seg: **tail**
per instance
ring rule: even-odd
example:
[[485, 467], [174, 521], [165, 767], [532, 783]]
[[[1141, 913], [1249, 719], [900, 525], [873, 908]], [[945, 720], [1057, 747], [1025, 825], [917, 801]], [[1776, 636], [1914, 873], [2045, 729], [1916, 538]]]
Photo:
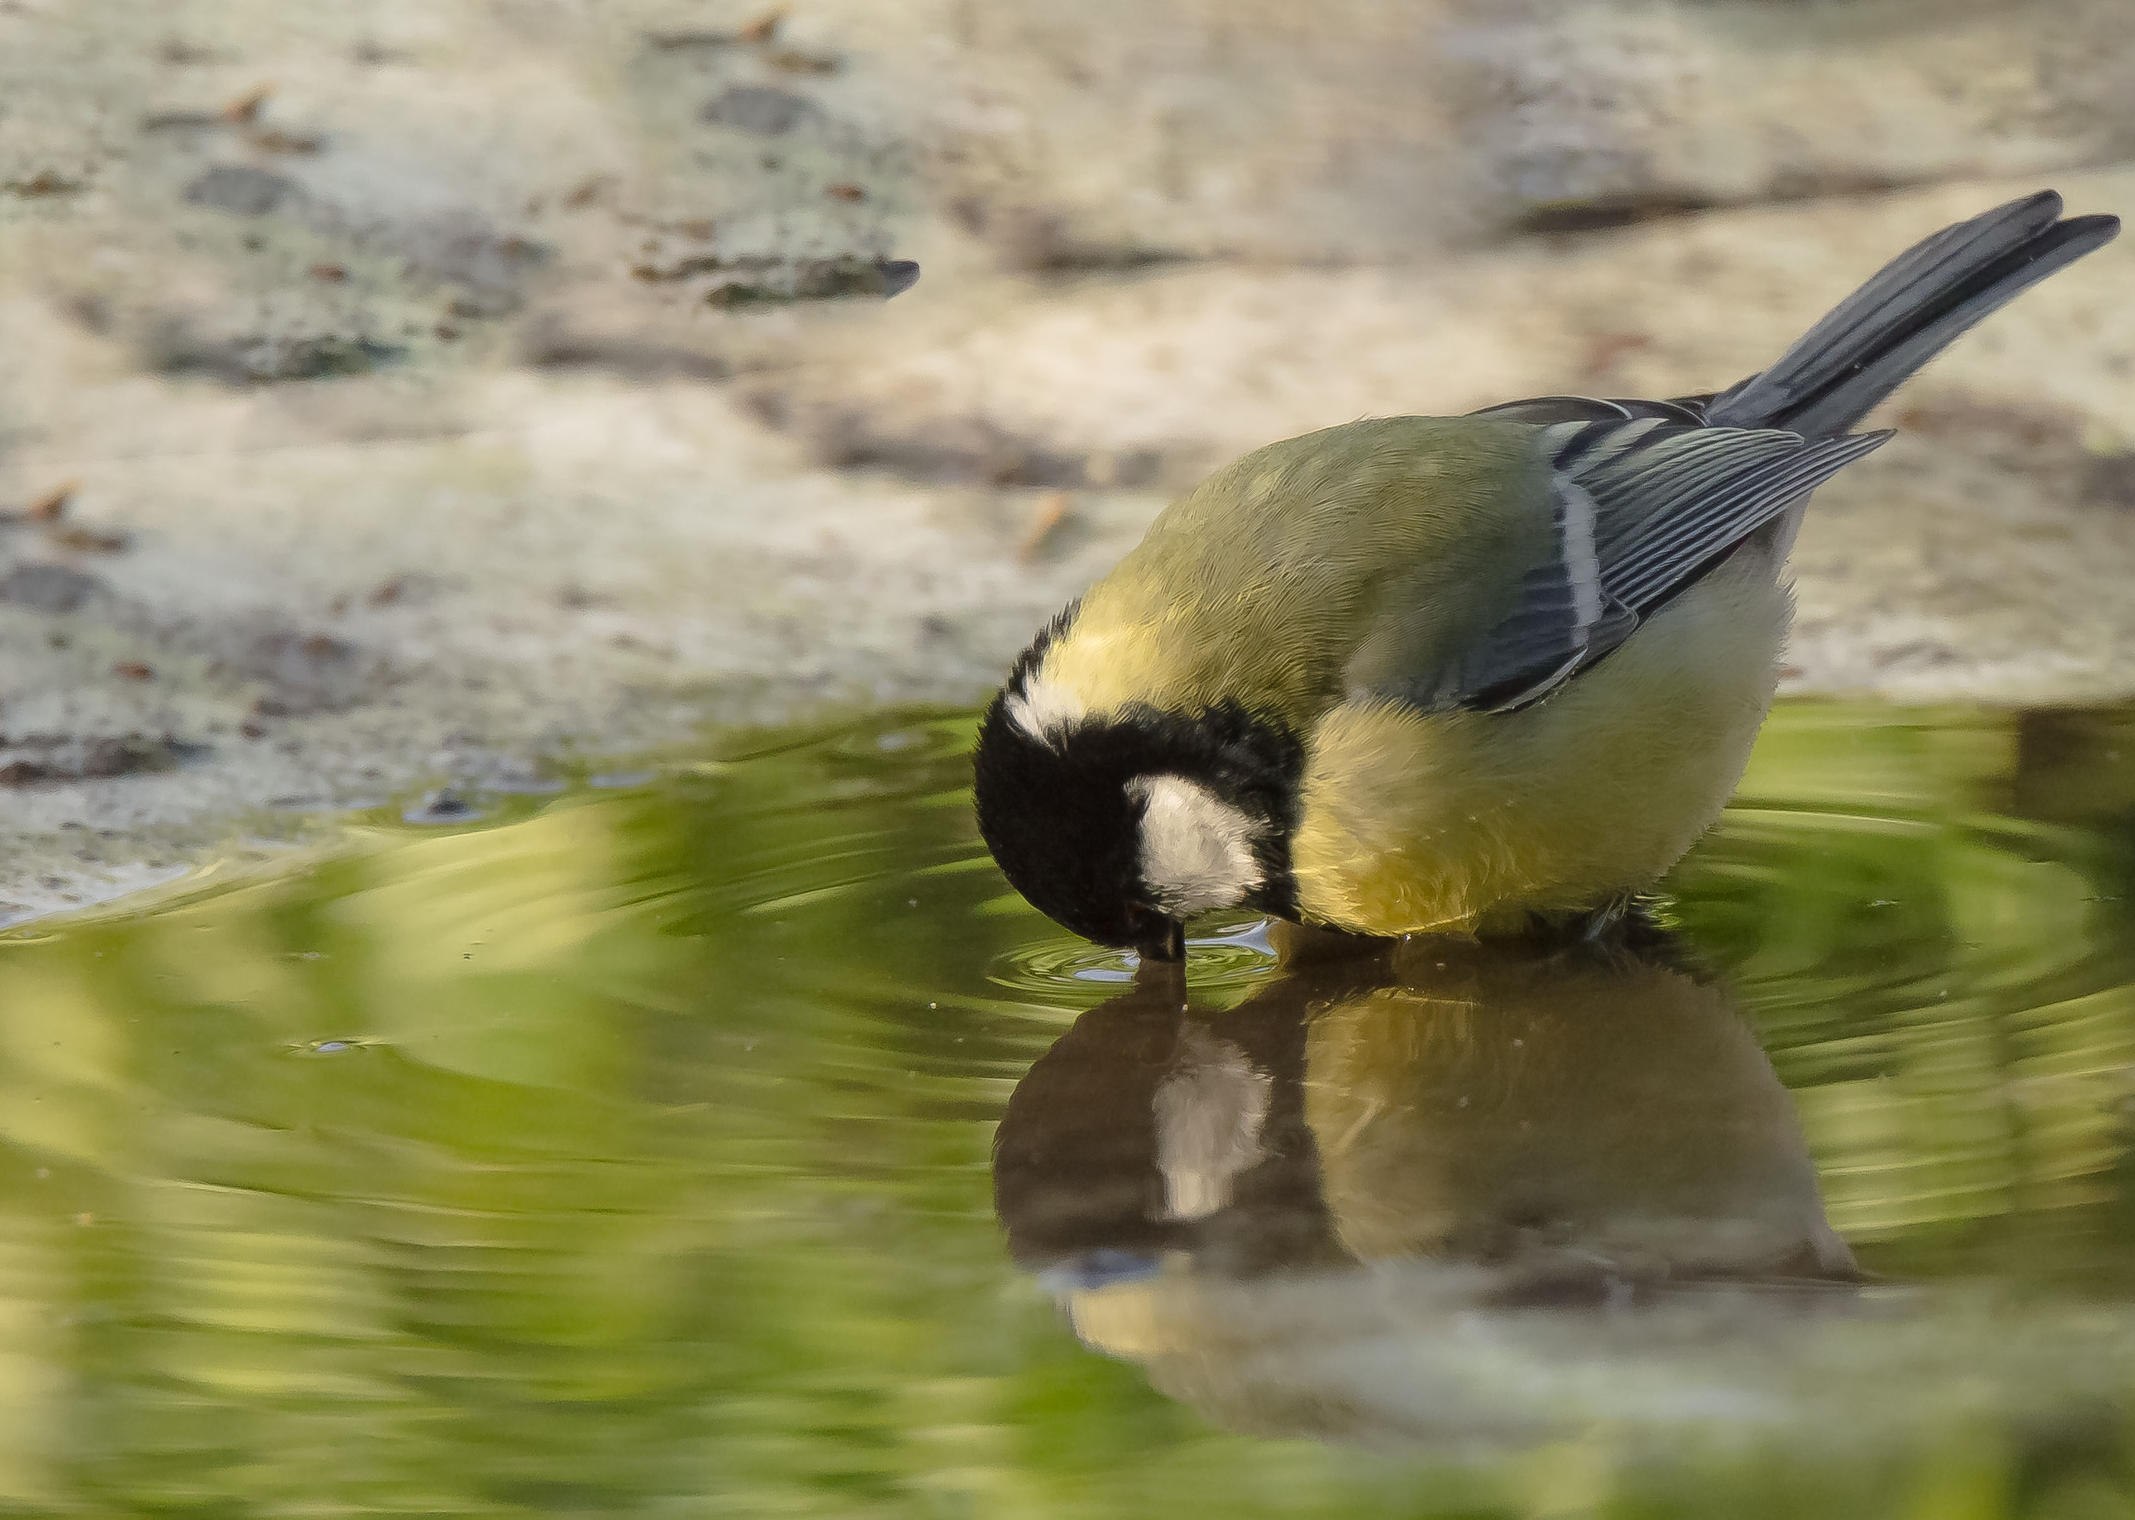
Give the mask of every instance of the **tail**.
[[1836, 434], [1851, 426], [1957, 337], [2027, 288], [2110, 241], [2120, 229], [2117, 216], [2091, 215], [2062, 220], [2060, 195], [2043, 190], [1937, 232], [1895, 259], [1829, 313], [1771, 366], [1712, 398], [1705, 415], [1713, 425], [1786, 429], [1812, 438]]

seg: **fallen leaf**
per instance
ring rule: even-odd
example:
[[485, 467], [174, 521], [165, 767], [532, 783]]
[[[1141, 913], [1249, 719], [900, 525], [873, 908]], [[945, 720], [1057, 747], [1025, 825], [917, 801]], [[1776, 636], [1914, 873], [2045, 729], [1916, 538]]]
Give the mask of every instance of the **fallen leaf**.
[[128, 534], [116, 531], [102, 531], [74, 524], [60, 524], [46, 527], [46, 540], [58, 547], [83, 553], [114, 553], [124, 550], [130, 542]]
[[172, 38], [164, 42], [158, 49], [158, 56], [163, 62], [180, 66], [205, 64], [217, 61], [219, 56], [210, 48], [178, 38]]
[[582, 209], [595, 203], [602, 195], [610, 183], [608, 176], [596, 175], [581, 182], [562, 197], [560, 204], [567, 209]]
[[776, 36], [786, 17], [788, 7], [781, 5], [768, 10], [739, 29], [735, 36], [741, 41], [756, 44], [768, 43]]
[[262, 108], [273, 92], [272, 85], [261, 85], [227, 103], [222, 109], [221, 114], [224, 120], [233, 125], [248, 125], [256, 121]]
[[276, 128], [256, 128], [245, 133], [245, 141], [253, 147], [265, 152], [289, 155], [309, 155], [321, 152], [325, 141], [319, 134], [295, 133]]
[[1587, 336], [1579, 368], [1580, 374], [1597, 377], [1608, 374], [1626, 357], [1650, 349], [1655, 342], [1651, 335], [1632, 331], [1611, 330], [1592, 333]]
[[55, 488], [31, 503], [25, 510], [24, 516], [33, 523], [56, 523], [63, 515], [78, 487], [78, 483], [70, 481]]
[[836, 72], [840, 65], [839, 60], [833, 56], [790, 48], [781, 48], [765, 54], [765, 63], [783, 72], [798, 74], [830, 74]]
[[83, 181], [66, 177], [49, 168], [40, 171], [26, 179], [10, 180], [0, 184], [0, 188], [25, 198], [32, 198], [76, 193], [85, 187]]
[[1072, 505], [1068, 492], [1056, 491], [1048, 494], [1040, 500], [1018, 544], [1017, 559], [1025, 564], [1037, 559], [1049, 544], [1072, 517]]

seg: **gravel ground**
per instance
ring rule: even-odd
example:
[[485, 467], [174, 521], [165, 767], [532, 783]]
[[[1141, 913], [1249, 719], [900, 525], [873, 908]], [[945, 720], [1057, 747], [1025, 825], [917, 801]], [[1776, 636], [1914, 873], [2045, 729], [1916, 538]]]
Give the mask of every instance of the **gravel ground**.
[[[1940, 223], [2048, 182], [2080, 209], [2135, 209], [2135, 43], [2114, 0], [1988, 5], [1607, 0], [1586, 7], [1254, 0], [824, 0], [776, 10], [675, 0], [377, 0], [360, 7], [170, 0], [147, 27], [134, 0], [0, 0], [0, 588], [0, 923], [78, 905], [190, 867], [331, 831], [335, 808], [451, 786], [521, 785], [559, 764], [659, 747], [702, 729], [892, 701], [976, 702], [1036, 622], [1120, 553], [1172, 491], [1239, 449], [1363, 413], [1458, 410], [1519, 393], [1705, 389], [1756, 367], [1883, 258]], [[1802, 617], [1788, 683], [1808, 691], [2034, 702], [2135, 692], [2135, 238], [2051, 282], [1965, 342], [1890, 408], [1904, 436], [1824, 492], [1796, 554]]]

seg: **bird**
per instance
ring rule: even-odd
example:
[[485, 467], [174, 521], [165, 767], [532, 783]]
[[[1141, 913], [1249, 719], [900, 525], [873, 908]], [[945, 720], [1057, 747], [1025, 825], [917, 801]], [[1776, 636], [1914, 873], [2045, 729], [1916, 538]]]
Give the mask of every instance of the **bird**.
[[1159, 964], [1183, 961], [1188, 922], [1233, 909], [1367, 939], [1598, 933], [1663, 876], [1713, 822], [1738, 783], [1776, 687], [1793, 602], [1782, 569], [1810, 492], [1892, 436], [1854, 425], [1950, 342], [2021, 292], [2113, 239], [2114, 215], [2065, 216], [2059, 195], [2042, 190], [1936, 232], [1885, 265], [1766, 368], [1721, 391], [1656, 400], [1556, 395], [1506, 402], [1458, 417], [1369, 417], [1267, 445], [1220, 469], [1157, 516], [1136, 548], [1039, 631], [979, 720], [972, 787], [979, 833], [1010, 885], [1067, 931]]

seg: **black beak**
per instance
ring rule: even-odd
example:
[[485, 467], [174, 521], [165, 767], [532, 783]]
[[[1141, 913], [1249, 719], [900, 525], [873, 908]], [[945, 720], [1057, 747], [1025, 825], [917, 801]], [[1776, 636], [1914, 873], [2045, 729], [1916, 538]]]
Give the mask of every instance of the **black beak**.
[[1184, 924], [1178, 920], [1161, 919], [1141, 938], [1136, 947], [1138, 954], [1143, 961], [1164, 964], [1184, 964], [1186, 948]]

